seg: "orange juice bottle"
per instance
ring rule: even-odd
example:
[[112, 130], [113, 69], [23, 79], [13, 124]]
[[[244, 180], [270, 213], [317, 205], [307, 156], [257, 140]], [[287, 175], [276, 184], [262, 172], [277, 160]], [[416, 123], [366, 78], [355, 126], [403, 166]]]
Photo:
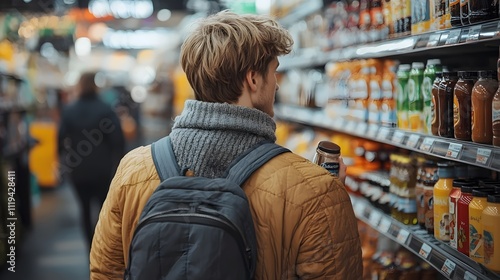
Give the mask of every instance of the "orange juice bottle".
[[370, 78], [369, 82], [370, 94], [367, 107], [368, 111], [368, 122], [378, 124], [381, 122], [381, 113], [382, 97], [383, 99], [382, 92], [382, 65], [379, 61], [371, 59], [373, 60], [369, 60], [369, 64]]
[[484, 264], [484, 244], [483, 231], [482, 212], [486, 207], [488, 194], [492, 193], [492, 189], [474, 189], [472, 195], [473, 193], [473, 198], [469, 206], [469, 257], [473, 260], [479, 263]]
[[487, 200], [487, 204], [486, 208], [482, 211], [482, 218], [484, 238], [484, 265], [489, 269], [497, 273], [500, 273], [500, 195], [488, 195]]
[[382, 98], [381, 111], [380, 116], [382, 125], [392, 126], [397, 123], [396, 108], [396, 102], [395, 100], [397, 91], [398, 83], [396, 72], [396, 63], [392, 60], [385, 60], [384, 65], [382, 76]]
[[433, 196], [434, 202], [434, 234], [435, 238], [439, 240], [448, 242], [450, 239], [450, 224], [449, 201], [449, 196], [452, 190], [453, 186], [453, 178], [455, 177], [454, 170], [454, 166], [450, 163], [438, 163], [438, 175], [439, 179], [434, 186]]

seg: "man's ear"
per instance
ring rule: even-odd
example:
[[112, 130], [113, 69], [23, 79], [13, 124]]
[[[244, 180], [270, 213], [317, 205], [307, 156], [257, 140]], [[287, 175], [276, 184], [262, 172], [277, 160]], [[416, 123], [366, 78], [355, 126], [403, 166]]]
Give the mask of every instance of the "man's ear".
[[257, 73], [256, 71], [251, 70], [249, 71], [248, 71], [245, 77], [245, 80], [250, 90], [254, 92], [255, 91], [257, 90], [257, 81], [256, 77]]

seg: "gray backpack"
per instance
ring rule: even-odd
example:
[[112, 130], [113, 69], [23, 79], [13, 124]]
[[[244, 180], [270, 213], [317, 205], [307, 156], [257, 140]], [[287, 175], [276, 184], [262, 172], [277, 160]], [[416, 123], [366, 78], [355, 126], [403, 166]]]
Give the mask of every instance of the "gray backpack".
[[161, 183], [146, 204], [134, 233], [129, 252], [129, 260], [124, 279], [144, 279], [148, 280], [161, 279], [253, 279], [255, 273], [257, 246], [252, 217], [246, 196], [241, 186], [252, 173], [273, 157], [289, 150], [273, 143], [260, 144], [241, 155], [229, 167], [226, 178], [216, 178], [190, 177], [182, 176], [168, 136], [152, 144], [152, 155]]

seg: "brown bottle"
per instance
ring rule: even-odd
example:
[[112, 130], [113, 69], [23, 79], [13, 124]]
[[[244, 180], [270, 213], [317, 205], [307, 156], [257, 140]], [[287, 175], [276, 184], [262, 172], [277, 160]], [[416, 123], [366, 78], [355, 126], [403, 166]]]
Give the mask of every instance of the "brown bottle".
[[470, 0], [470, 10], [469, 19], [470, 23], [474, 23], [492, 19], [498, 18], [498, 0]]
[[454, 136], [453, 117], [453, 93], [455, 85], [458, 79], [457, 72], [443, 72], [443, 78], [439, 86], [438, 95], [437, 105], [439, 112], [440, 110], [439, 127], [438, 132], [440, 137], [446, 137], [451, 138]]
[[432, 118], [431, 127], [431, 133], [436, 136], [438, 135], [440, 114], [439, 108], [437, 107], [438, 93], [439, 89], [439, 85], [442, 79], [442, 72], [437, 72], [436, 75], [435, 79], [433, 83], [431, 92], [432, 96], [431, 103], [431, 120]]
[[498, 88], [498, 83], [495, 79], [496, 75], [496, 71], [479, 71], [478, 75], [479, 79], [475, 84], [472, 91], [472, 97], [471, 101], [472, 107], [472, 141], [477, 143], [490, 144], [492, 143], [492, 104], [493, 98]]
[[459, 78], [455, 86], [454, 91], [454, 135], [456, 139], [470, 141], [471, 139], [471, 101], [472, 89], [477, 78], [475, 72], [458, 71], [458, 76]]
[[449, 1], [449, 5], [451, 20], [451, 24], [453, 27], [457, 26], [461, 26], [462, 24], [460, 16], [461, 11], [460, 8], [460, 0], [451, 0]]
[[[492, 108], [492, 129], [493, 137], [492, 144], [495, 146], [500, 146], [500, 87], [496, 92], [493, 99]], [[499, 76], [500, 74], [500, 62], [500, 58], [497, 62], [497, 72]], [[500, 81], [500, 77], [497, 77], [499, 81]]]

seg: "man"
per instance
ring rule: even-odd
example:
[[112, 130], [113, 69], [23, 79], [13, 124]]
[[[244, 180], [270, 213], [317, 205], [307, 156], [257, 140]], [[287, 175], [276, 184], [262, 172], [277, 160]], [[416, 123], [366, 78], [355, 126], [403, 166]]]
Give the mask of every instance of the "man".
[[92, 243], [96, 219], [92, 219], [92, 203], [95, 199], [99, 210], [106, 197], [111, 180], [124, 153], [124, 137], [118, 117], [111, 107], [100, 100], [95, 82], [95, 73], [87, 72], [81, 75], [77, 88], [78, 92], [78, 99], [63, 109], [58, 135], [59, 152], [62, 158], [61, 175], [68, 174], [76, 191], [81, 209], [81, 219], [85, 232], [88, 249]]
[[[193, 32], [188, 36], [181, 49], [181, 64], [195, 93], [196, 100], [188, 100], [183, 111], [176, 119], [170, 136], [177, 161], [182, 169], [190, 169], [196, 176], [221, 177], [233, 159], [255, 144], [264, 140], [276, 141], [273, 105], [278, 86], [275, 74], [279, 63], [277, 57], [291, 52], [293, 41], [289, 33], [272, 20], [265, 17], [248, 15], [243, 16], [225, 11], [202, 20]], [[255, 227], [258, 246], [256, 274], [256, 279], [361, 279], [362, 271], [361, 252], [356, 220], [349, 197], [341, 181], [345, 180], [345, 166], [342, 162], [340, 180], [322, 168], [301, 157], [291, 153], [284, 153], [272, 159], [255, 172], [243, 186], [249, 201]], [[91, 279], [120, 279], [128, 262], [128, 252], [133, 233], [144, 205], [160, 182], [151, 155], [151, 147], [139, 147], [123, 158], [112, 184], [98, 223], [91, 253]]]

